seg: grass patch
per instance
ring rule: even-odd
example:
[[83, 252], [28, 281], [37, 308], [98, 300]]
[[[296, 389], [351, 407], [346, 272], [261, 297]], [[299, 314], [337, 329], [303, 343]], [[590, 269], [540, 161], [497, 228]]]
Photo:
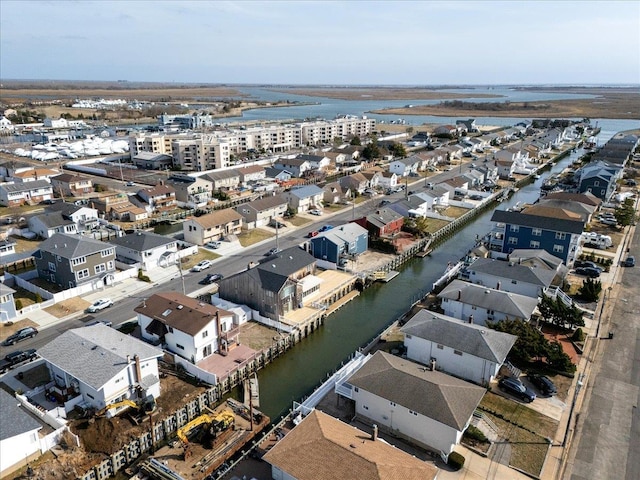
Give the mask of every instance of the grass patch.
[[181, 268], [184, 270], [190, 269], [196, 264], [203, 260], [215, 260], [221, 256], [206, 249], [202, 248], [195, 254], [181, 259]]
[[430, 233], [434, 233], [445, 226], [451, 223], [445, 220], [430, 218], [425, 218], [423, 223], [425, 226], [424, 231]]
[[457, 218], [461, 216], [470, 211], [470, 210], [465, 208], [453, 206], [448, 206], [442, 213], [443, 215], [454, 218]]
[[38, 239], [32, 239], [32, 240], [17, 236], [11, 236], [9, 237], [12, 241], [16, 242], [15, 249], [15, 253], [21, 253], [34, 250], [35, 249], [39, 249], [42, 240]]
[[496, 412], [500, 414], [504, 417], [505, 421], [515, 423], [537, 434], [542, 437], [553, 437], [557, 429], [558, 422], [542, 414], [519, 403], [491, 392], [487, 392], [480, 404], [480, 408], [487, 413]]
[[43, 310], [58, 318], [62, 318], [66, 316], [80, 311], [84, 311], [91, 303], [79, 297], [74, 297], [55, 304]]
[[257, 228], [259, 229], [254, 229], [243, 232], [237, 236], [240, 243], [243, 247], [247, 247], [262, 241], [273, 237], [275, 235], [270, 232]]
[[16, 292], [13, 294], [14, 300], [21, 300], [23, 308], [36, 303], [36, 298], [35, 293], [29, 291], [18, 286], [18, 285], [11, 286]]
[[287, 219], [287, 221], [296, 227], [304, 226], [305, 225], [311, 223], [311, 220], [299, 216], [295, 216], [295, 217]]

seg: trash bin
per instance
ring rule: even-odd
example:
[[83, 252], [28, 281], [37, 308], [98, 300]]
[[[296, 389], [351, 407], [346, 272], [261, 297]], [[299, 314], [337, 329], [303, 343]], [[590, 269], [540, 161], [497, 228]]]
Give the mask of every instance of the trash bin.
[[614, 335], [614, 332], [613, 331], [609, 331], [608, 336], [609, 339], [613, 339]]
[[20, 371], [22, 372], [19, 372], [17, 376], [19, 380], [22, 380], [24, 377], [24, 372]]

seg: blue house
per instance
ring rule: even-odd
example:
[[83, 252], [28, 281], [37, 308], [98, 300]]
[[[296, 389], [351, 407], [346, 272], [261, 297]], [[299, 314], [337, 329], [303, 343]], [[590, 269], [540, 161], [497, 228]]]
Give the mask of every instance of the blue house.
[[622, 175], [622, 167], [613, 165], [603, 162], [595, 162], [587, 165], [580, 170], [579, 175], [579, 193], [591, 193], [605, 202], [609, 201], [615, 190], [616, 182]]
[[310, 239], [310, 252], [315, 258], [337, 264], [339, 264], [348, 258], [362, 253], [366, 251], [368, 247], [368, 231], [361, 226], [355, 223], [348, 223], [321, 233], [317, 236]]
[[560, 259], [568, 266], [572, 265], [579, 253], [580, 237], [584, 229], [585, 221], [578, 214], [559, 208], [536, 205], [519, 212], [496, 210], [491, 219], [498, 224], [491, 233], [490, 246], [491, 250], [508, 254], [517, 249], [541, 249]]
[[15, 306], [15, 302], [13, 294], [17, 292], [12, 288], [0, 282], [0, 323], [14, 320], [17, 316], [17, 312]]

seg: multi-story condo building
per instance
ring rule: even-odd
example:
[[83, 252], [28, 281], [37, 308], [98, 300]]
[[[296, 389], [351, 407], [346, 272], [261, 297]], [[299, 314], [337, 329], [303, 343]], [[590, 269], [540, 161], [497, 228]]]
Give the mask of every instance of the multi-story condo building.
[[173, 166], [177, 166], [186, 171], [203, 171], [223, 168], [229, 166], [231, 153], [229, 142], [224, 138], [218, 138], [216, 135], [206, 135], [185, 139], [173, 140], [172, 144]]

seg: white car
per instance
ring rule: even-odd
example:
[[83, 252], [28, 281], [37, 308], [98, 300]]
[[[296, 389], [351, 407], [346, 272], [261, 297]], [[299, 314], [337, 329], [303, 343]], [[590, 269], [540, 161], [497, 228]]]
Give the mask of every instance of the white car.
[[96, 301], [92, 304], [92, 305], [88, 307], [87, 311], [90, 313], [95, 313], [99, 311], [112, 306], [113, 305], [113, 301], [109, 298], [103, 298]]
[[197, 264], [193, 267], [192, 266], [192, 271], [197, 272], [199, 272], [206, 269], [211, 267], [212, 265], [211, 261], [207, 260], [203, 260]]
[[220, 246], [221, 245], [219, 241], [212, 241], [205, 244], [205, 247], [213, 249], [218, 249]]
[[309, 210], [309, 213], [313, 215], [320, 216], [322, 215], [322, 211], [317, 209], [312, 209], [314, 210]]

